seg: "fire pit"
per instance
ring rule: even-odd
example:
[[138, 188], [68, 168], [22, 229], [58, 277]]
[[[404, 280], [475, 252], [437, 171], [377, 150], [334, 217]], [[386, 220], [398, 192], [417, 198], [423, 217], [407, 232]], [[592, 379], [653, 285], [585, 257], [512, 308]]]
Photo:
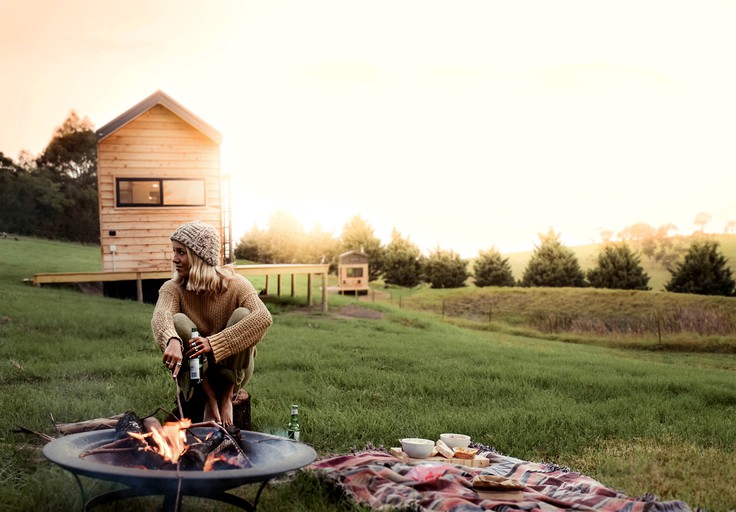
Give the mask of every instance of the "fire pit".
[[[115, 439], [115, 430], [103, 430], [73, 434], [53, 440], [44, 447], [43, 452], [46, 458], [71, 472], [78, 482], [84, 503], [84, 510], [115, 500], [139, 496], [164, 495], [163, 510], [179, 510], [182, 496], [195, 496], [222, 501], [249, 511], [255, 511], [261, 492], [269, 480], [307, 465], [316, 459], [316, 452], [308, 445], [283, 438], [258, 432], [242, 431], [239, 445], [252, 464], [250, 467], [207, 471], [156, 470], [132, 467], [126, 467], [125, 455], [118, 453], [98, 453], [80, 457], [85, 452], [107, 444]], [[128, 488], [101, 494], [87, 501], [79, 475], [125, 484]], [[260, 487], [253, 503], [225, 491], [242, 485], [260, 483]], [[193, 428], [192, 433], [205, 438], [214, 428]]]

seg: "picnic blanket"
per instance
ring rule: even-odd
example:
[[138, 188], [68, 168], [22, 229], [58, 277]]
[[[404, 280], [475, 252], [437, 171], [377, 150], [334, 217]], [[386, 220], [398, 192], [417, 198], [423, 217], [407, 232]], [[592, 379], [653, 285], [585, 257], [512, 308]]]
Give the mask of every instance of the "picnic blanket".
[[[454, 512], [503, 511], [557, 512], [563, 510], [614, 512], [691, 512], [690, 506], [680, 501], [662, 502], [651, 496], [632, 498], [605, 486], [591, 478], [553, 464], [533, 463], [493, 453], [488, 468], [475, 468], [444, 463], [407, 464], [382, 450], [368, 450], [353, 454], [332, 456], [319, 460], [307, 467], [318, 472], [335, 484], [353, 501], [377, 510], [398, 510]], [[510, 486], [499, 485], [494, 489], [481, 489], [478, 483], [484, 475], [494, 475], [486, 477], [486, 481], [514, 484]]]

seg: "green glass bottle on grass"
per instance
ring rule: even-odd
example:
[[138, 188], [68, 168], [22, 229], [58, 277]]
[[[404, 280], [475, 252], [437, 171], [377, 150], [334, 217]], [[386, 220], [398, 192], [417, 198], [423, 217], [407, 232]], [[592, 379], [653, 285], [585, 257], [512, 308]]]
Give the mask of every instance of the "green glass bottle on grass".
[[300, 428], [298, 414], [298, 405], [295, 404], [291, 406], [291, 413], [290, 420], [287, 427], [287, 434], [288, 438], [296, 441], [300, 441]]
[[[189, 372], [190, 380], [192, 384], [197, 384], [201, 382], [201, 376], [202, 364], [201, 357], [196, 357], [190, 358], [189, 363]], [[192, 333], [190, 339], [195, 339], [200, 336], [196, 327], [192, 327]]]

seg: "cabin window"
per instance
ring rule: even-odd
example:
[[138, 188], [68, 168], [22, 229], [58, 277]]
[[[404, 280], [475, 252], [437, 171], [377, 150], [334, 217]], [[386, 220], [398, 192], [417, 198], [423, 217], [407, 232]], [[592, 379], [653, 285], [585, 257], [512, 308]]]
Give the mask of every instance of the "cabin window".
[[205, 180], [197, 179], [127, 178], [116, 178], [116, 193], [117, 199], [116, 203], [118, 207], [163, 206], [205, 206]]
[[352, 278], [362, 277], [363, 275], [363, 268], [361, 267], [348, 267], [346, 270], [346, 276]]

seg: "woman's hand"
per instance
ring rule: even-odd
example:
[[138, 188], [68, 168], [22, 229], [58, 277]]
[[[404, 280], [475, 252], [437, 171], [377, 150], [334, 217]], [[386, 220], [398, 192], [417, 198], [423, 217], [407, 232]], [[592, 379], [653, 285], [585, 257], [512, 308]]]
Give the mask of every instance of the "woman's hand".
[[172, 373], [173, 378], [177, 377], [182, 365], [183, 356], [182, 355], [182, 349], [180, 341], [178, 338], [171, 338], [167, 344], [163, 357], [163, 363]]
[[191, 359], [192, 358], [204, 355], [209, 352], [212, 352], [212, 348], [210, 344], [209, 339], [205, 337], [199, 337], [197, 338], [193, 338], [187, 341], [188, 346], [186, 353], [186, 357]]

